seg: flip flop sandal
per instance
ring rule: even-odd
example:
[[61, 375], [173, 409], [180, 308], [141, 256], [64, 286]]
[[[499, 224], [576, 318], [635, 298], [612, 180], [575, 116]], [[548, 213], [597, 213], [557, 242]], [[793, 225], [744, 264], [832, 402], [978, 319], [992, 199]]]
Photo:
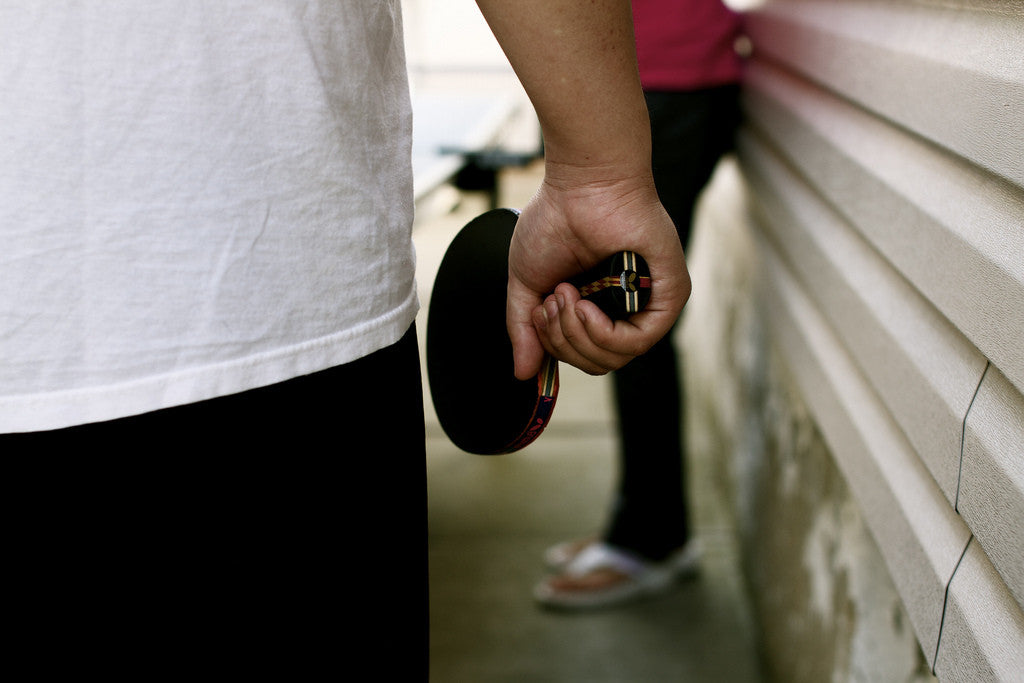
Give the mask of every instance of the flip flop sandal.
[[[695, 568], [697, 552], [695, 543], [691, 542], [675, 555], [662, 563], [649, 562], [601, 542], [595, 542], [588, 545], [573, 558], [562, 574], [547, 578], [539, 583], [534, 590], [534, 597], [541, 604], [548, 607], [567, 609], [589, 609], [615, 605], [665, 590], [681, 571]], [[558, 586], [559, 579], [579, 579], [608, 569], [621, 577], [602, 586], [582, 586], [572, 587]]]
[[591, 537], [572, 540], [563, 542], [549, 547], [544, 553], [543, 557], [546, 568], [551, 571], [558, 572], [564, 572], [568, 566], [581, 552], [594, 543], [598, 542], [598, 536], [591, 536]]

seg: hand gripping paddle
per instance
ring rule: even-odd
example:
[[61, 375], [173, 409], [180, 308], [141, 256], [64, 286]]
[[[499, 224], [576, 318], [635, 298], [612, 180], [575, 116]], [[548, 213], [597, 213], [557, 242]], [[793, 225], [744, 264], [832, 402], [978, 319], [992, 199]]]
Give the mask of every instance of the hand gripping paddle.
[[[455, 445], [470, 453], [485, 455], [509, 453], [525, 447], [538, 437], [549, 421], [558, 392], [558, 363], [547, 355], [537, 376], [524, 382], [514, 377], [512, 346], [506, 330], [506, 301], [509, 247], [519, 212], [511, 209], [497, 209], [485, 213], [470, 222], [453, 238], [439, 267], [429, 303], [426, 344], [427, 373], [433, 402], [441, 426]], [[649, 300], [651, 283], [647, 264], [635, 252], [623, 251], [614, 254], [595, 268], [568, 281], [578, 287], [582, 297], [593, 301], [610, 317], [619, 320], [643, 309]]]

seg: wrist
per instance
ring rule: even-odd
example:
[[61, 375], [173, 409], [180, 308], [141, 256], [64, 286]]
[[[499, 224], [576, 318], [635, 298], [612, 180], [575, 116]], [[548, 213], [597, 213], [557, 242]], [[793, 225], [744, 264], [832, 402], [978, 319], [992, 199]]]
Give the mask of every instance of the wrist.
[[592, 130], [583, 135], [561, 139], [545, 131], [545, 175], [551, 179], [572, 183], [593, 181], [598, 182], [617, 182], [630, 178], [648, 178], [651, 174], [651, 141], [646, 109], [637, 123], [619, 124], [609, 135], [601, 135]]
[[603, 160], [590, 159], [567, 161], [546, 154], [543, 183], [549, 188], [563, 195], [585, 197], [594, 193], [605, 194], [611, 192], [618, 195], [651, 195], [657, 197], [648, 154], [642, 157], [609, 159]]

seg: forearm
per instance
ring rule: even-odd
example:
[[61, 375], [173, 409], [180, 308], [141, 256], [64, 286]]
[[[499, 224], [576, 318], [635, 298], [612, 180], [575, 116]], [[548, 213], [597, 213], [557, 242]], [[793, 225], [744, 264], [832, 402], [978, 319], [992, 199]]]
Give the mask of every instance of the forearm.
[[650, 152], [649, 122], [637, 71], [630, 0], [478, 0], [479, 6], [534, 105], [543, 130], [549, 180], [556, 181], [565, 174], [574, 180], [579, 170], [598, 183], [602, 180], [621, 180], [623, 174], [645, 175], [649, 172]]
[[[537, 372], [545, 352], [597, 375], [619, 367], [647, 349], [670, 330], [689, 294], [690, 284], [676, 229], [659, 201], [651, 173], [650, 123], [637, 69], [630, 0], [476, 0], [533, 104], [544, 132], [545, 174], [541, 188], [520, 214], [510, 248], [507, 323], [513, 345], [516, 377], [525, 380]], [[649, 261], [653, 292], [644, 312], [614, 323], [591, 302], [581, 300], [575, 287], [558, 284], [615, 252], [628, 249], [637, 251]]]

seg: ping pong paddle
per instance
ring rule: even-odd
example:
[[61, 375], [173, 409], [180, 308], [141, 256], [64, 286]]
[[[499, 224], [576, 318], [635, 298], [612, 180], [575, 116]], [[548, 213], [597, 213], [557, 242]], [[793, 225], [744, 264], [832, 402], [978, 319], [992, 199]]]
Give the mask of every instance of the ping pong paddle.
[[[549, 422], [558, 392], [558, 362], [547, 355], [536, 378], [520, 381], [514, 377], [512, 345], [506, 330], [506, 301], [509, 247], [519, 212], [513, 209], [495, 209], [478, 216], [459, 231], [448, 247], [436, 276], [429, 304], [426, 344], [427, 375], [433, 402], [441, 427], [456, 446], [470, 453], [485, 455], [509, 453], [525, 447], [537, 438]], [[632, 251], [614, 253], [598, 266], [569, 280], [585, 298], [593, 301], [612, 319], [622, 319], [643, 309], [650, 297], [651, 282], [646, 262]]]

